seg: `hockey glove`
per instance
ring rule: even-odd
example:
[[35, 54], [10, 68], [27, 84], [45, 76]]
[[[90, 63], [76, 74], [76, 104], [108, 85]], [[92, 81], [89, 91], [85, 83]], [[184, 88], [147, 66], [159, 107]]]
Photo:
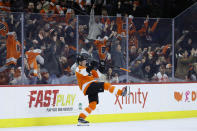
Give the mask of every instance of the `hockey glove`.
[[100, 61], [99, 64], [98, 70], [102, 73], [104, 73], [102, 74], [106, 73], [106, 66], [104, 61]]
[[92, 62], [88, 63], [87, 63], [86, 67], [87, 66], [86, 70], [90, 75], [91, 70], [95, 69], [96, 71], [98, 63], [95, 61], [90, 61]]

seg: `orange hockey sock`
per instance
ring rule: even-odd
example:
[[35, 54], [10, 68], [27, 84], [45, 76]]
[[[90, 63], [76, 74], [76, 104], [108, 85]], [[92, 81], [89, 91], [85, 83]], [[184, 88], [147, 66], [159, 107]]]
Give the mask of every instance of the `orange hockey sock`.
[[94, 101], [90, 103], [89, 102], [89, 106], [85, 108], [85, 110], [81, 113], [80, 113], [79, 117], [83, 118], [84, 119], [90, 114], [91, 114], [92, 111], [96, 109], [96, 105], [97, 103], [98, 102]]
[[121, 95], [122, 94], [122, 90], [121, 89], [117, 89], [114, 85], [113, 87], [110, 83], [104, 83], [104, 89], [109, 91], [109, 92], [114, 94], [117, 95]]

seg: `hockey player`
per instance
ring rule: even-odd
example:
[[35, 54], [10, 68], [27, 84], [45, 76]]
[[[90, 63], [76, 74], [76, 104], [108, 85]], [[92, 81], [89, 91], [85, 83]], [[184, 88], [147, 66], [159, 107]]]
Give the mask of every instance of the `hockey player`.
[[[76, 75], [79, 86], [79, 87], [84, 94], [84, 95], [88, 95], [89, 105], [89, 106], [85, 108], [85, 110], [81, 113], [79, 115], [78, 121], [78, 125], [87, 125], [90, 123], [84, 119], [93, 111], [95, 110], [96, 106], [99, 102], [98, 93], [103, 92], [104, 92], [104, 90], [108, 91], [113, 94], [122, 96], [126, 96], [127, 92], [127, 87], [123, 87], [122, 89], [118, 89], [114, 86], [113, 86], [109, 83], [99, 82], [95, 79], [100, 77], [97, 69], [95, 69], [96, 65], [98, 65], [98, 63], [94, 62], [90, 62], [92, 63], [88, 65], [90, 66], [86, 66], [87, 62], [86, 63], [87, 58], [83, 55], [79, 55], [77, 59], [78, 65], [77, 69], [76, 67], [75, 75]], [[99, 70], [101, 69], [99, 68], [98, 68]]]

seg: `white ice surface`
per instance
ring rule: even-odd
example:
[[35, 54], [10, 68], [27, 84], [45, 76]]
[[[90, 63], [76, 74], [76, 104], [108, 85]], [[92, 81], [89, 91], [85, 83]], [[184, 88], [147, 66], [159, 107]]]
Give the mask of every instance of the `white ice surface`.
[[91, 123], [90, 126], [80, 126], [80, 127], [76, 125], [68, 125], [48, 126], [44, 126], [32, 127], [12, 128], [0, 128], [0, 131], [197, 131], [197, 118], [188, 118], [186, 119], [179, 119], [161, 120], [157, 120], [137, 121], [124, 122], [108, 123]]

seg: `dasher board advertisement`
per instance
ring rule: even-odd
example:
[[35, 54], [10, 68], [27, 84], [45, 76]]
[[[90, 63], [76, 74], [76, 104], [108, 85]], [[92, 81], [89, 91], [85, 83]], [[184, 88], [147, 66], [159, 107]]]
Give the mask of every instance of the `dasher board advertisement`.
[[[75, 115], [76, 116], [85, 108], [88, 106], [88, 97], [84, 96], [77, 85], [71, 86], [66, 85], [64, 86], [28, 86], [6, 87], [0, 87], [0, 101], [1, 105], [0, 112], [0, 119], [26, 118], [39, 117], [71, 116]], [[128, 91], [127, 97], [118, 96], [110, 94], [108, 91], [99, 94], [99, 103], [96, 108], [96, 110], [92, 112], [92, 115], [103, 114], [110, 114], [133, 113], [157, 112], [197, 110], [197, 83], [176, 83], [171, 84], [138, 84], [118, 85], [114, 85], [118, 88], [121, 88], [127, 85]]]

